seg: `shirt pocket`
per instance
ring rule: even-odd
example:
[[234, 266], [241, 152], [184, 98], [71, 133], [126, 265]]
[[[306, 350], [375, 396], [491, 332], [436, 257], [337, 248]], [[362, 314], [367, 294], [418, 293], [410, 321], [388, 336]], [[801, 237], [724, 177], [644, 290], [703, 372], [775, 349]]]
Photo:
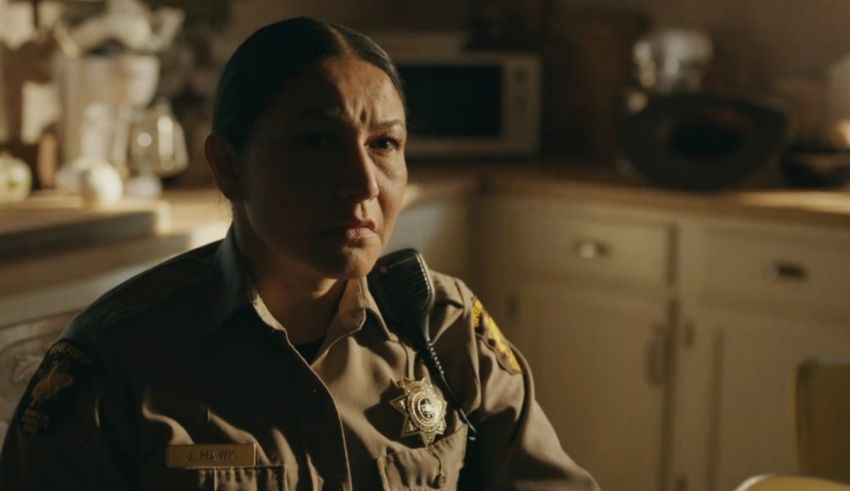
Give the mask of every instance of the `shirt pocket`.
[[150, 470], [143, 476], [141, 490], [169, 491], [173, 490], [188, 491], [286, 491], [285, 478], [285, 470], [283, 465], [264, 465], [260, 466], [239, 466], [215, 468], [173, 468], [163, 467]]
[[456, 490], [460, 472], [464, 464], [467, 440], [467, 426], [462, 426], [460, 430], [435, 442], [431, 446], [388, 453], [377, 460], [378, 469], [382, 485], [382, 489], [395, 491], [402, 490], [413, 491], [439, 489], [451, 491]]

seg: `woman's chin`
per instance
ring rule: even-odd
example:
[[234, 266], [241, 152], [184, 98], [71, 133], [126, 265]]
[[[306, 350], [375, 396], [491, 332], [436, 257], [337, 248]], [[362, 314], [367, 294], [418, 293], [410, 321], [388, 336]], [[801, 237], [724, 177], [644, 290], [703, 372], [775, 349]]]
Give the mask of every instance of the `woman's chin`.
[[325, 251], [321, 258], [317, 258], [320, 265], [318, 269], [326, 276], [341, 279], [351, 279], [366, 276], [374, 266], [382, 251], [382, 247], [378, 241], [366, 241], [362, 243], [343, 245], [330, 251]]

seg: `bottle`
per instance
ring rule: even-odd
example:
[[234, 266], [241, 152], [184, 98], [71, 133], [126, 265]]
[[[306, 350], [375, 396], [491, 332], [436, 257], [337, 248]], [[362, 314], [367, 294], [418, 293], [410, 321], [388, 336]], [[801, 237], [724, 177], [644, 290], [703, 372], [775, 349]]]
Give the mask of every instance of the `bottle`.
[[850, 54], [847, 54], [829, 67], [828, 74], [828, 98], [829, 116], [827, 131], [827, 139], [832, 146], [842, 149], [850, 149]]

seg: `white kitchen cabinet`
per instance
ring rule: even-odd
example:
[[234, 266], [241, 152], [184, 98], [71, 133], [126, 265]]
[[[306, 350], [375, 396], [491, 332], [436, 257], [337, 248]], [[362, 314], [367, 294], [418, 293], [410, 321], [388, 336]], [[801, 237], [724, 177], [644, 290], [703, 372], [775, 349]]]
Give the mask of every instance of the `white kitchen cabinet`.
[[386, 248], [386, 253], [405, 248], [415, 248], [422, 254], [430, 268], [448, 274], [467, 279], [470, 271], [469, 263], [470, 245], [470, 208], [467, 197], [460, 196], [452, 199], [426, 202], [404, 210], [397, 220], [390, 242]]
[[683, 310], [675, 353], [677, 394], [674, 412], [674, 472], [681, 491], [723, 491], [732, 489], [748, 477], [761, 473], [792, 473], [796, 471], [794, 401], [795, 370], [809, 355], [850, 354], [850, 305], [846, 301], [850, 280], [850, 234], [837, 228], [708, 219], [688, 222], [680, 253], [684, 280], [682, 295], [688, 305]]
[[659, 489], [663, 471], [665, 440], [665, 388], [668, 374], [664, 352], [666, 341], [666, 311], [658, 298], [616, 295], [604, 289], [584, 287], [580, 284], [530, 283], [519, 289], [518, 317], [511, 335], [531, 364], [536, 382], [538, 400], [551, 421], [567, 453], [596, 478], [603, 490], [655, 491]]
[[569, 455], [591, 472], [605, 490], [653, 491], [660, 489], [668, 472], [666, 451], [669, 447], [669, 380], [670, 300], [672, 228], [665, 221], [602, 206], [515, 195], [483, 196], [475, 210], [475, 277], [485, 304], [531, 365], [536, 385], [536, 395]]
[[710, 364], [704, 368], [711, 379], [704, 401], [708, 409], [704, 450], [706, 467], [704, 485], [688, 486], [690, 490], [720, 491], [733, 489], [747, 478], [760, 473], [794, 474], [796, 468], [793, 396], [796, 369], [807, 357], [815, 355], [850, 354], [850, 323], [839, 325], [818, 323], [806, 318], [779, 317], [767, 312], [744, 312], [707, 307], [696, 315], [696, 328], [710, 353]]
[[571, 456], [595, 474], [605, 490], [728, 491], [756, 473], [795, 472], [793, 390], [795, 369], [808, 356], [819, 354], [850, 354], [850, 304], [846, 300], [850, 285], [850, 233], [839, 227], [789, 225], [780, 220], [730, 219], [705, 209], [698, 213], [567, 198], [545, 198], [496, 191], [479, 199], [475, 212], [474, 277], [486, 304], [531, 363], [537, 382], [537, 395]]

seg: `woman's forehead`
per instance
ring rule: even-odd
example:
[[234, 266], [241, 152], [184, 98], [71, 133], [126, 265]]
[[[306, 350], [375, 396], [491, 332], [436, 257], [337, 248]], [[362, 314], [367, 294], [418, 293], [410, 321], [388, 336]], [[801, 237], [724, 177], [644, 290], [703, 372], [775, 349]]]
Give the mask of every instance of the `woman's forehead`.
[[381, 69], [361, 59], [352, 56], [333, 57], [316, 63], [301, 74], [286, 83], [274, 100], [267, 114], [278, 124], [291, 125], [327, 120], [379, 124], [395, 121], [404, 124], [405, 118], [404, 104], [390, 77]]

